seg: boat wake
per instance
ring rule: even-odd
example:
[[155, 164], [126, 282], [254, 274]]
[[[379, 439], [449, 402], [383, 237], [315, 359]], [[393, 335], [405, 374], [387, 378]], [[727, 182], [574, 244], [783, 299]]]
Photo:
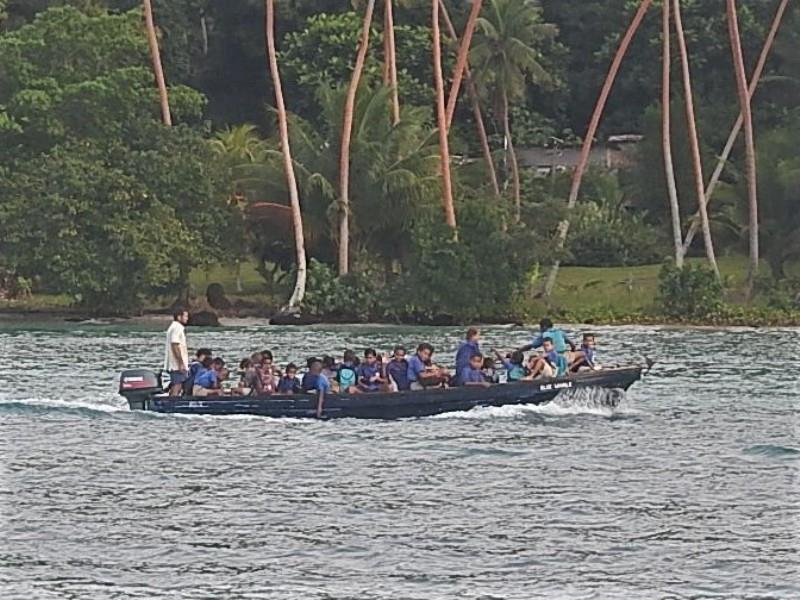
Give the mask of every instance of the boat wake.
[[537, 416], [546, 417], [561, 417], [585, 415], [594, 415], [608, 418], [636, 414], [637, 412], [627, 399], [624, 390], [593, 387], [565, 389], [552, 401], [537, 405], [530, 404], [493, 407], [479, 407], [466, 411], [447, 413], [431, 417], [435, 419], [455, 418], [460, 419], [510, 419], [529, 418]]
[[127, 403], [114, 401], [94, 402], [73, 401], [36, 397], [30, 398], [0, 397], [0, 414], [55, 414], [97, 417], [114, 416], [119, 413], [130, 413]]

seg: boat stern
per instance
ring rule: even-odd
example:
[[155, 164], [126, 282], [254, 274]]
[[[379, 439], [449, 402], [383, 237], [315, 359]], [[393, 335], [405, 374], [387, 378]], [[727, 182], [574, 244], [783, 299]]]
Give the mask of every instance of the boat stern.
[[130, 410], [147, 410], [147, 404], [151, 397], [163, 391], [161, 386], [160, 377], [155, 372], [145, 369], [134, 369], [123, 371], [120, 376], [119, 394], [125, 398], [128, 402]]

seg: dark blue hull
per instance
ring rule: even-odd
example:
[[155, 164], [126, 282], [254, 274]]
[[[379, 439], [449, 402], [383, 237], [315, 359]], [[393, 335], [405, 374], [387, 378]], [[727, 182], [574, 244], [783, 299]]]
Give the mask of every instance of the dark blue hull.
[[[545, 403], [556, 397], [562, 390], [585, 387], [627, 389], [642, 376], [640, 366], [583, 373], [566, 378], [493, 385], [489, 387], [466, 387], [387, 393], [355, 394], [329, 394], [324, 397], [321, 418], [393, 419], [428, 416], [457, 411], [464, 411], [481, 406], [496, 406]], [[162, 394], [142, 395], [125, 394], [132, 410], [147, 410], [156, 412], [204, 415], [257, 415], [269, 417], [316, 418], [318, 414], [318, 398], [317, 394], [275, 395], [268, 396], [170, 397]]]

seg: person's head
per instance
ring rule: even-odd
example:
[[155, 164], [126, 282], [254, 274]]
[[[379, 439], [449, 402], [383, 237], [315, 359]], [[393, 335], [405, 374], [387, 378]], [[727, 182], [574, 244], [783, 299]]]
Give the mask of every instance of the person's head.
[[293, 363], [289, 363], [286, 367], [285, 372], [287, 377], [292, 378], [296, 377], [297, 375], [298, 369], [297, 365]]
[[271, 351], [267, 349], [268, 350], [262, 350], [260, 354], [262, 358], [261, 363], [266, 367], [272, 366], [273, 361], [273, 355]]
[[201, 348], [196, 351], [196, 360], [202, 363], [206, 357], [213, 357], [212, 350], [207, 348]]
[[370, 365], [370, 366], [374, 365], [377, 361], [377, 353], [373, 348], [369, 348], [364, 351], [364, 357], [366, 364]]
[[182, 307], [178, 307], [173, 310], [173, 317], [174, 321], [179, 321], [183, 326], [187, 324], [189, 320], [189, 311]]
[[357, 358], [356, 354], [353, 350], [349, 350], [349, 349], [344, 351], [343, 358], [343, 362], [351, 366], [355, 365], [357, 362]]
[[[333, 369], [335, 366], [335, 360], [332, 356], [324, 355], [321, 360], [322, 367], [326, 369]], [[352, 355], [355, 356], [355, 354]]]
[[551, 319], [547, 318], [544, 318], [540, 321], [539, 326], [541, 331], [543, 332], [553, 328], [553, 323]]
[[480, 332], [478, 328], [474, 327], [470, 327], [467, 331], [465, 337], [468, 342], [477, 342], [480, 336]]
[[522, 365], [524, 362], [524, 353], [518, 350], [512, 352], [509, 361], [514, 365]]
[[590, 333], [585, 333], [583, 336], [583, 345], [590, 349], [594, 349], [596, 345], [596, 338], [594, 334]]
[[406, 356], [406, 350], [402, 345], [398, 345], [397, 347], [396, 345], [393, 351], [393, 355], [396, 360], [404, 360]]
[[229, 370], [228, 369], [223, 367], [219, 371], [218, 377], [220, 381], [224, 381], [228, 379], [230, 374]]
[[553, 350], [554, 346], [553, 339], [549, 337], [545, 337], [542, 342], [542, 347], [545, 352], [549, 352]]
[[223, 359], [218, 357], [212, 360], [212, 367], [215, 371], [220, 372], [221, 372], [225, 365], [225, 363]]
[[250, 358], [250, 359], [252, 366], [256, 367], [260, 366], [262, 362], [262, 358], [263, 358], [260, 352], [256, 352], [258, 353], [253, 353]]
[[434, 352], [434, 349], [432, 345], [428, 343], [421, 343], [417, 348], [417, 354], [423, 362], [430, 360]]
[[213, 360], [211, 356], [207, 356], [203, 358], [203, 360], [199, 363], [206, 369], [210, 369], [212, 366]]
[[253, 364], [251, 360], [252, 359], [244, 358], [246, 359], [241, 360], [239, 365], [239, 369], [243, 371], [252, 368]]
[[321, 372], [323, 367], [323, 363], [320, 359], [315, 358], [309, 359], [308, 366], [309, 373], [315, 375], [319, 375]]
[[490, 357], [486, 357], [483, 361], [482, 368], [486, 370], [494, 369], [495, 364], [493, 359]]
[[482, 368], [483, 362], [483, 357], [480, 353], [475, 353], [470, 356], [469, 363], [471, 368], [478, 370]]

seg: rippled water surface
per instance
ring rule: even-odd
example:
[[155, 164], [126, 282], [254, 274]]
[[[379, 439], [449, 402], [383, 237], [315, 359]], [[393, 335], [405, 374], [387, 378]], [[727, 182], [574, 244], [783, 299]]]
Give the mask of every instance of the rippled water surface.
[[[638, 361], [644, 353], [659, 360], [652, 372], [629, 391], [620, 409], [612, 413], [577, 398], [539, 407], [498, 408], [398, 422], [316, 421], [167, 416], [130, 412], [115, 392], [115, 377], [123, 367], [157, 365], [163, 355], [162, 331], [90, 325], [29, 327], [0, 325], [0, 350], [6, 364], [0, 373], [0, 595], [4, 598], [183, 598], [423, 599], [634, 598], [800, 598], [800, 442], [798, 438], [799, 371], [797, 330], [689, 330], [650, 328], [599, 328], [604, 363]], [[291, 329], [243, 326], [219, 330], [189, 330], [190, 346], [208, 345], [232, 360], [268, 346], [284, 362], [319, 352], [430, 340], [449, 354], [461, 330], [364, 327]], [[525, 329], [486, 328], [484, 347], [511, 348], [530, 339]]]

